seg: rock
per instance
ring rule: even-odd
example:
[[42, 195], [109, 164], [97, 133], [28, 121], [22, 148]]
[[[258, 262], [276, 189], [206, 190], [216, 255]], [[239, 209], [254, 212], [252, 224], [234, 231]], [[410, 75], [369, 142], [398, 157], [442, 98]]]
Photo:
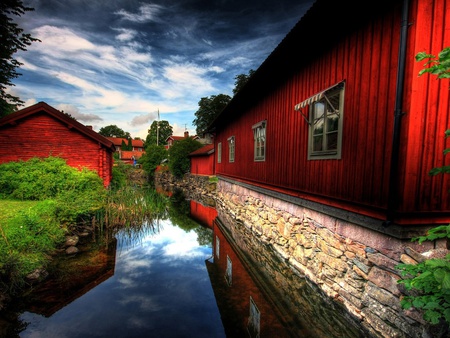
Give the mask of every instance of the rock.
[[36, 282], [45, 278], [48, 276], [48, 272], [44, 269], [40, 268], [38, 268], [26, 276], [26, 279], [31, 282]]
[[75, 254], [79, 252], [79, 249], [77, 247], [73, 246], [70, 246], [66, 248], [66, 254], [70, 255]]
[[79, 237], [76, 235], [72, 235], [74, 236], [66, 236], [66, 240], [65, 245], [67, 247], [78, 245], [77, 244], [79, 240]]

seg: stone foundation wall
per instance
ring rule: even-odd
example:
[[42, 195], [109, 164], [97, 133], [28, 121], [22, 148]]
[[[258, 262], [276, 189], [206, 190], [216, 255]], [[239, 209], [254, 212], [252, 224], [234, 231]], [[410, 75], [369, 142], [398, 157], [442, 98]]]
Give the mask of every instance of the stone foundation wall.
[[228, 181], [219, 180], [217, 188], [216, 207], [220, 218], [233, 227], [242, 227], [258, 241], [273, 248], [279, 258], [291, 266], [300, 277], [305, 277], [320, 288], [326, 295], [343, 305], [353, 317], [360, 321], [363, 327], [380, 337], [443, 337], [447, 328], [440, 326], [430, 326], [422, 319], [422, 315], [415, 310], [407, 311], [400, 309], [400, 299], [404, 291], [397, 282], [401, 278], [395, 267], [398, 263], [413, 263], [434, 256], [441, 256], [447, 252], [444, 242], [418, 244], [409, 240], [400, 240], [373, 230], [288, 202], [275, 198]]

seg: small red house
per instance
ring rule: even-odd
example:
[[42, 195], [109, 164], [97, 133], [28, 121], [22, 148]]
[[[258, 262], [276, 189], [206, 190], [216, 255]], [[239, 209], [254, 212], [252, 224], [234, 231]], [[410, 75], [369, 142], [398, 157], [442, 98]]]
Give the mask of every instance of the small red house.
[[189, 154], [190, 160], [190, 173], [197, 175], [214, 175], [214, 144], [207, 144], [193, 152]]
[[70, 166], [78, 168], [85, 168], [96, 171], [103, 181], [105, 186], [108, 186], [112, 178], [112, 170], [114, 146], [111, 141], [67, 115], [44, 102], [40, 102], [32, 106], [23, 109], [0, 119], [0, 163], [23, 160], [24, 161], [34, 157], [47, 157], [52, 156], [64, 158]]
[[123, 162], [129, 164], [135, 164], [135, 162], [141, 158], [143, 154], [145, 154], [143, 141], [140, 139], [131, 139], [132, 150], [122, 150], [122, 145], [124, 144], [128, 145], [130, 141], [124, 138], [108, 137], [106, 138], [112, 142], [113, 142], [115, 148], [115, 152], [119, 154], [119, 159]]
[[185, 131], [183, 136], [176, 136], [170, 135], [168, 138], [167, 136], [165, 148], [168, 150], [174, 143], [175, 142], [187, 138], [191, 137], [192, 139], [197, 140], [199, 139], [199, 136], [195, 135], [196, 136], [189, 136], [189, 132], [187, 131]]
[[443, 133], [450, 128], [449, 79], [439, 80], [429, 74], [417, 76], [425, 64], [414, 61], [418, 52], [437, 54], [450, 44], [450, 13], [447, 0], [397, 0], [376, 2], [365, 10], [358, 1], [317, 0], [209, 127], [215, 131], [216, 161], [216, 176], [236, 184], [242, 182], [255, 189], [298, 198], [301, 205], [384, 232], [389, 227], [391, 233], [401, 237], [406, 226], [449, 224], [450, 220], [450, 175], [428, 176], [430, 169], [448, 164], [442, 151], [450, 146]]

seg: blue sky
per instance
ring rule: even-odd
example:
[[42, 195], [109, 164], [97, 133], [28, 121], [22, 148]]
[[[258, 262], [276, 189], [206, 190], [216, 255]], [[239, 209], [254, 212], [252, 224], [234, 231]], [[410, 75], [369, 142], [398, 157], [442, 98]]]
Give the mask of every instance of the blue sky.
[[58, 109], [71, 114], [81, 123], [92, 126], [97, 131], [106, 125], [116, 125], [136, 137], [145, 138], [152, 122], [156, 119], [159, 110], [161, 120], [167, 120], [172, 127], [175, 135], [182, 135], [186, 129], [193, 136], [196, 128], [192, 123], [201, 98], [221, 94], [232, 95], [236, 74], [247, 74], [250, 69], [256, 70], [300, 19], [311, 4], [312, 0], [216, 0], [157, 0], [153, 1], [117, 0], [24, 0], [24, 4], [36, 9], [17, 20], [19, 25], [41, 41], [33, 43], [26, 52], [16, 53], [15, 57], [24, 64], [18, 70], [22, 75], [13, 81], [15, 85], [8, 90], [25, 101], [24, 107], [43, 101]]

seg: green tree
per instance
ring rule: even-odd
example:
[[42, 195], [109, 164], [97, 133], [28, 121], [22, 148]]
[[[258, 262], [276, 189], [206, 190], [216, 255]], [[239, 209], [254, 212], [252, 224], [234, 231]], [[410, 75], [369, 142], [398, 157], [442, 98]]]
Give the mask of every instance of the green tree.
[[144, 171], [148, 174], [149, 178], [154, 178], [154, 173], [157, 167], [162, 161], [168, 157], [168, 152], [163, 145], [148, 144], [145, 149], [145, 154], [139, 159], [139, 163], [141, 164]]
[[131, 139], [128, 139], [128, 142], [125, 142], [125, 140], [122, 140], [121, 146], [121, 150], [124, 151], [129, 151], [133, 150], [132, 141]]
[[[161, 120], [163, 121], [153, 121], [151, 125], [146, 138], [145, 143], [146, 146], [151, 144], [158, 145], [165, 145], [166, 143], [166, 139], [173, 134], [173, 129], [166, 120]], [[156, 128], [159, 127], [159, 130]]]
[[222, 111], [227, 105], [231, 101], [231, 97], [225, 94], [221, 94], [217, 95], [213, 95], [209, 97], [204, 97], [198, 102], [199, 108], [195, 113], [196, 118], [193, 121], [193, 123], [196, 127], [196, 132], [198, 135], [202, 134], [213, 121]]
[[190, 171], [190, 159], [188, 155], [192, 152], [198, 149], [203, 146], [200, 142], [189, 137], [183, 139], [176, 142], [170, 147], [169, 152], [169, 168], [172, 174], [176, 177], [181, 178], [185, 174]]
[[131, 136], [129, 132], [126, 132], [120, 128], [116, 125], [110, 125], [100, 128], [99, 133], [99, 134], [105, 137], [111, 137], [122, 138], [131, 139]]
[[23, 102], [19, 97], [6, 93], [7, 87], [15, 85], [10, 81], [22, 75], [16, 71], [23, 64], [13, 57], [18, 50], [26, 51], [28, 46], [36, 41], [40, 41], [27, 33], [14, 22], [13, 17], [19, 17], [30, 11], [35, 9], [25, 6], [21, 0], [3, 0], [0, 4], [0, 35], [1, 39], [0, 48], [0, 118], [16, 110]]
[[[401, 299], [401, 307], [408, 310], [412, 307], [423, 310], [423, 318], [433, 324], [438, 324], [442, 319], [450, 324], [450, 253], [443, 258], [436, 258], [428, 259], [417, 264], [400, 264], [395, 267], [401, 271], [403, 279], [399, 280], [398, 283], [403, 284], [410, 293]], [[436, 59], [434, 55], [423, 52], [416, 54], [416, 61], [422, 61], [428, 59], [423, 68], [419, 73], [420, 76], [426, 73], [436, 75], [438, 79], [450, 78], [450, 46], [441, 51]], [[450, 224], [436, 227], [429, 230], [426, 236], [417, 237], [412, 239], [420, 244], [424, 241], [433, 241], [439, 239], [450, 239]], [[450, 166], [437, 167], [430, 170], [429, 175], [446, 174], [450, 174]], [[444, 155], [450, 154], [450, 148], [444, 149]], [[445, 131], [445, 137], [450, 137], [450, 130]]]
[[236, 95], [248, 81], [251, 76], [255, 73], [255, 70], [251, 69], [248, 74], [240, 74], [236, 76], [235, 77], [235, 87], [233, 90], [233, 94]]

